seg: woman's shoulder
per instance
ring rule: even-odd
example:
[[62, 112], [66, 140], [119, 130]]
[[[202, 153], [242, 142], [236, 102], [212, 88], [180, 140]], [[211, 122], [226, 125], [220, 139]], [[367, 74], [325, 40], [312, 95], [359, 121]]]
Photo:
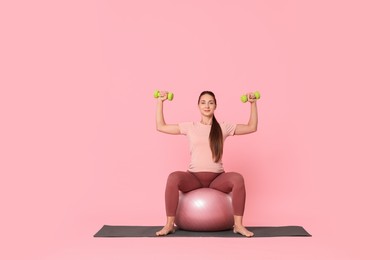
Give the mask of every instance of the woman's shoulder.
[[190, 130], [194, 128], [194, 122], [182, 122], [178, 124], [179, 126], [180, 132], [183, 134], [187, 134]]
[[195, 125], [195, 122], [193, 121], [187, 121], [185, 122], [180, 122], [179, 125], [191, 126]]
[[229, 135], [234, 135], [234, 134], [237, 124], [224, 121], [223, 120], [220, 124], [220, 125], [222, 129], [222, 131], [226, 132], [228, 136]]
[[233, 123], [232, 123], [228, 121], [222, 121], [221, 120], [220, 125], [226, 127], [234, 126], [237, 124]]

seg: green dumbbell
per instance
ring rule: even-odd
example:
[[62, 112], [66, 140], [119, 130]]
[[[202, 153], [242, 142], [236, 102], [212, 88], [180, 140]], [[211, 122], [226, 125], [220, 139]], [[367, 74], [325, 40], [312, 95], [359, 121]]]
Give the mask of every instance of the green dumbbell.
[[[241, 100], [244, 104], [245, 103], [248, 101], [248, 95], [246, 94], [241, 96]], [[256, 91], [252, 94], [254, 94], [256, 99], [260, 99], [260, 95], [261, 96], [259, 92], [257, 91]]]
[[[168, 92], [167, 97], [168, 100], [171, 101], [173, 100], [174, 94], [172, 92]], [[154, 94], [154, 98], [156, 98], [160, 97], [160, 92], [159, 90], [155, 90]]]

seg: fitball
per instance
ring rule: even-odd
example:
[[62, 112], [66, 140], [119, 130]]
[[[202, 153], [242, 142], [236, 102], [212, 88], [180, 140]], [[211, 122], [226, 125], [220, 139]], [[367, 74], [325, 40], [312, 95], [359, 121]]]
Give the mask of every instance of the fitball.
[[180, 193], [179, 202], [176, 214], [175, 222], [178, 227], [183, 230], [194, 231], [218, 231], [232, 229], [234, 222], [232, 203], [230, 195], [211, 188], [201, 188], [185, 193]]

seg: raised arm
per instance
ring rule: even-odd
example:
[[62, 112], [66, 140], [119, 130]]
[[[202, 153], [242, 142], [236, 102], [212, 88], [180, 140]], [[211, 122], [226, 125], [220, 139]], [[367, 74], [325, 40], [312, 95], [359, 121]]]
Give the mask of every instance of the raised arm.
[[162, 91], [160, 96], [157, 100], [156, 122], [156, 129], [161, 132], [169, 134], [180, 134], [179, 124], [166, 124], [164, 117], [163, 110], [163, 104], [164, 102], [167, 98], [167, 93]]
[[252, 133], [257, 131], [258, 120], [258, 116], [256, 99], [253, 93], [252, 93], [248, 95], [248, 100], [250, 103], [250, 117], [248, 123], [249, 124], [237, 124], [236, 129], [234, 134], [237, 135], [242, 135]]

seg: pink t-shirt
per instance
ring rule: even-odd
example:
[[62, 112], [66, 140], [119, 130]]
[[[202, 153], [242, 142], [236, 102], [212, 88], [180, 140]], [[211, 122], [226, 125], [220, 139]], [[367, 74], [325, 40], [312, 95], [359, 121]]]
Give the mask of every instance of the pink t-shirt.
[[[213, 161], [212, 154], [209, 142], [209, 136], [211, 128], [211, 125], [205, 125], [198, 122], [185, 122], [185, 123], [179, 123], [180, 133], [187, 136], [189, 143], [190, 153], [191, 159], [188, 170], [191, 172], [198, 172], [202, 171], [213, 172], [219, 173], [224, 171], [222, 160], [217, 163]], [[236, 124], [231, 124], [224, 122], [220, 123], [224, 142], [228, 136], [234, 135]]]

